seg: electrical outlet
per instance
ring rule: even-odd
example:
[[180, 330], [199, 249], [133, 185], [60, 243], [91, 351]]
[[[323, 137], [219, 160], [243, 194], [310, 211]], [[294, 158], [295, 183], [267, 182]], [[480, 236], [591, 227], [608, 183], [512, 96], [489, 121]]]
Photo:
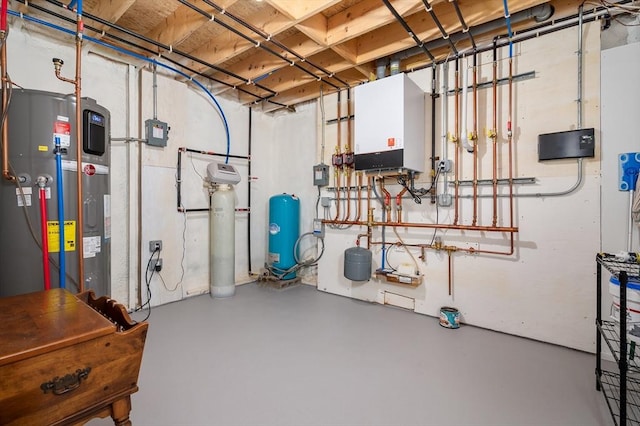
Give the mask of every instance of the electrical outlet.
[[159, 259], [152, 259], [151, 263], [150, 261], [149, 270], [151, 271], [156, 270], [154, 271], [159, 272], [162, 270], [162, 266], [163, 262], [162, 263], [162, 258], [157, 258]]
[[450, 160], [440, 160], [437, 166], [439, 171], [447, 173], [451, 171], [452, 165], [452, 161]]
[[153, 252], [162, 250], [162, 240], [152, 240], [150, 241], [149, 242], [149, 251], [153, 253]]
[[442, 207], [446, 207], [451, 206], [452, 202], [452, 198], [451, 194], [445, 193], [443, 193], [438, 195], [438, 205]]

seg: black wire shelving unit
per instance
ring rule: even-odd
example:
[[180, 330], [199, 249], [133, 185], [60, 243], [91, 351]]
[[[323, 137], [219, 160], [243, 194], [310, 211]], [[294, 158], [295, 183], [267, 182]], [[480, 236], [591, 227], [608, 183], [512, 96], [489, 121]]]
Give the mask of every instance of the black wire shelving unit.
[[[597, 328], [596, 345], [596, 390], [602, 391], [615, 425], [640, 425], [640, 346], [636, 347], [636, 342], [628, 340], [627, 329], [627, 285], [629, 281], [640, 281], [640, 262], [638, 258], [630, 260], [621, 260], [614, 255], [604, 253], [600, 253], [596, 256], [597, 266], [597, 303], [596, 324]], [[606, 321], [602, 319], [602, 271], [603, 267], [620, 281], [620, 321]], [[610, 371], [602, 369], [602, 344], [603, 340], [611, 351], [617, 365], [617, 371]]]

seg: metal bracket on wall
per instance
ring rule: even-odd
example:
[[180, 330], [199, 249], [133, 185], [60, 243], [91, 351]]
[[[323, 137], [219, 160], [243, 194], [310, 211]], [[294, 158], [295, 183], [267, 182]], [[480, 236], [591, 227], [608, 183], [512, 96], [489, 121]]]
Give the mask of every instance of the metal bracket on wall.
[[[514, 83], [515, 82], [523, 81], [535, 78], [535, 71], [528, 72], [515, 75], [512, 78]], [[476, 85], [477, 89], [483, 89], [492, 87], [493, 83], [492, 81], [488, 81]], [[498, 85], [508, 84], [510, 78], [507, 77], [496, 80]], [[455, 95], [456, 92], [454, 88], [446, 93], [450, 96]], [[473, 89], [473, 86], [468, 86], [468, 89]], [[462, 90], [462, 88], [459, 89]]]
[[[514, 184], [536, 184], [536, 177], [523, 177], [521, 178], [512, 178]], [[492, 185], [493, 183], [492, 179], [483, 179], [477, 181], [477, 185]], [[458, 182], [459, 186], [473, 186], [473, 180], [463, 180]], [[509, 179], [505, 178], [497, 181], [498, 185], [509, 185]]]

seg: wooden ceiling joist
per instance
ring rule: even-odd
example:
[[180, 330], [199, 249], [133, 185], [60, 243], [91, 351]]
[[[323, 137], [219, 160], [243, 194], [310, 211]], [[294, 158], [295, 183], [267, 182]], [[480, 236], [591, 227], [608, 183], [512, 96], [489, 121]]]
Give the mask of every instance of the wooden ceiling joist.
[[[207, 75], [219, 82], [211, 84], [214, 92], [246, 104], [261, 102], [266, 110], [281, 108], [318, 97], [322, 85], [328, 94], [339, 87], [354, 86], [373, 77], [377, 60], [411, 49], [412, 55], [403, 60], [401, 70], [428, 65], [431, 61], [381, 0], [115, 0], [84, 0], [87, 26], [96, 27], [98, 34], [88, 33], [100, 38], [102, 33], [116, 37], [109, 40], [120, 45], [129, 40], [143, 49], [127, 46], [123, 47], [151, 56], [150, 50], [161, 53], [183, 66], [189, 67], [186, 73]], [[451, 46], [443, 41], [442, 34], [422, 0], [389, 0], [392, 5], [418, 39], [440, 60], [452, 54]], [[473, 30], [488, 22], [504, 20], [504, 0], [456, 0], [467, 25]], [[429, 0], [430, 4], [445, 33], [458, 35], [455, 41], [458, 51], [470, 46], [469, 39], [459, 37], [462, 26], [451, 0]], [[582, 0], [507, 0], [511, 15], [548, 2], [555, 7], [554, 19], [575, 15]], [[487, 30], [487, 34], [473, 35], [481, 43], [497, 34], [506, 32], [506, 20], [503, 28]], [[130, 32], [125, 34], [117, 28], [100, 24], [89, 18], [91, 14]], [[538, 24], [532, 20], [513, 25], [514, 29], [524, 30]], [[58, 7], [45, 0], [34, 0], [53, 10]], [[249, 91], [260, 97], [268, 97], [273, 103], [265, 102], [241, 90]], [[28, 12], [33, 12], [33, 8], [18, 5]], [[172, 52], [164, 51], [164, 46], [171, 46]], [[146, 42], [150, 40], [157, 42], [161, 47]], [[41, 15], [47, 14], [46, 10], [38, 10]], [[70, 12], [55, 12], [71, 16]], [[438, 40], [437, 45], [428, 47]]]

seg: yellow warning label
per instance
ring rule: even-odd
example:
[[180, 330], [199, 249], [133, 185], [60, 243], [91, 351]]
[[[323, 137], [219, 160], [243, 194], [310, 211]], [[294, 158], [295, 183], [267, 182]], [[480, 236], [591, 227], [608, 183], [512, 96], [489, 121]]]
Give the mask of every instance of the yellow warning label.
[[[47, 221], [48, 245], [49, 252], [55, 253], [60, 251], [60, 242], [59, 221]], [[65, 251], [75, 251], [76, 247], [76, 221], [64, 221], [64, 235]]]
[[49, 148], [48, 146], [44, 145], [39, 145], [38, 147], [38, 151], [43, 152], [48, 152]]

